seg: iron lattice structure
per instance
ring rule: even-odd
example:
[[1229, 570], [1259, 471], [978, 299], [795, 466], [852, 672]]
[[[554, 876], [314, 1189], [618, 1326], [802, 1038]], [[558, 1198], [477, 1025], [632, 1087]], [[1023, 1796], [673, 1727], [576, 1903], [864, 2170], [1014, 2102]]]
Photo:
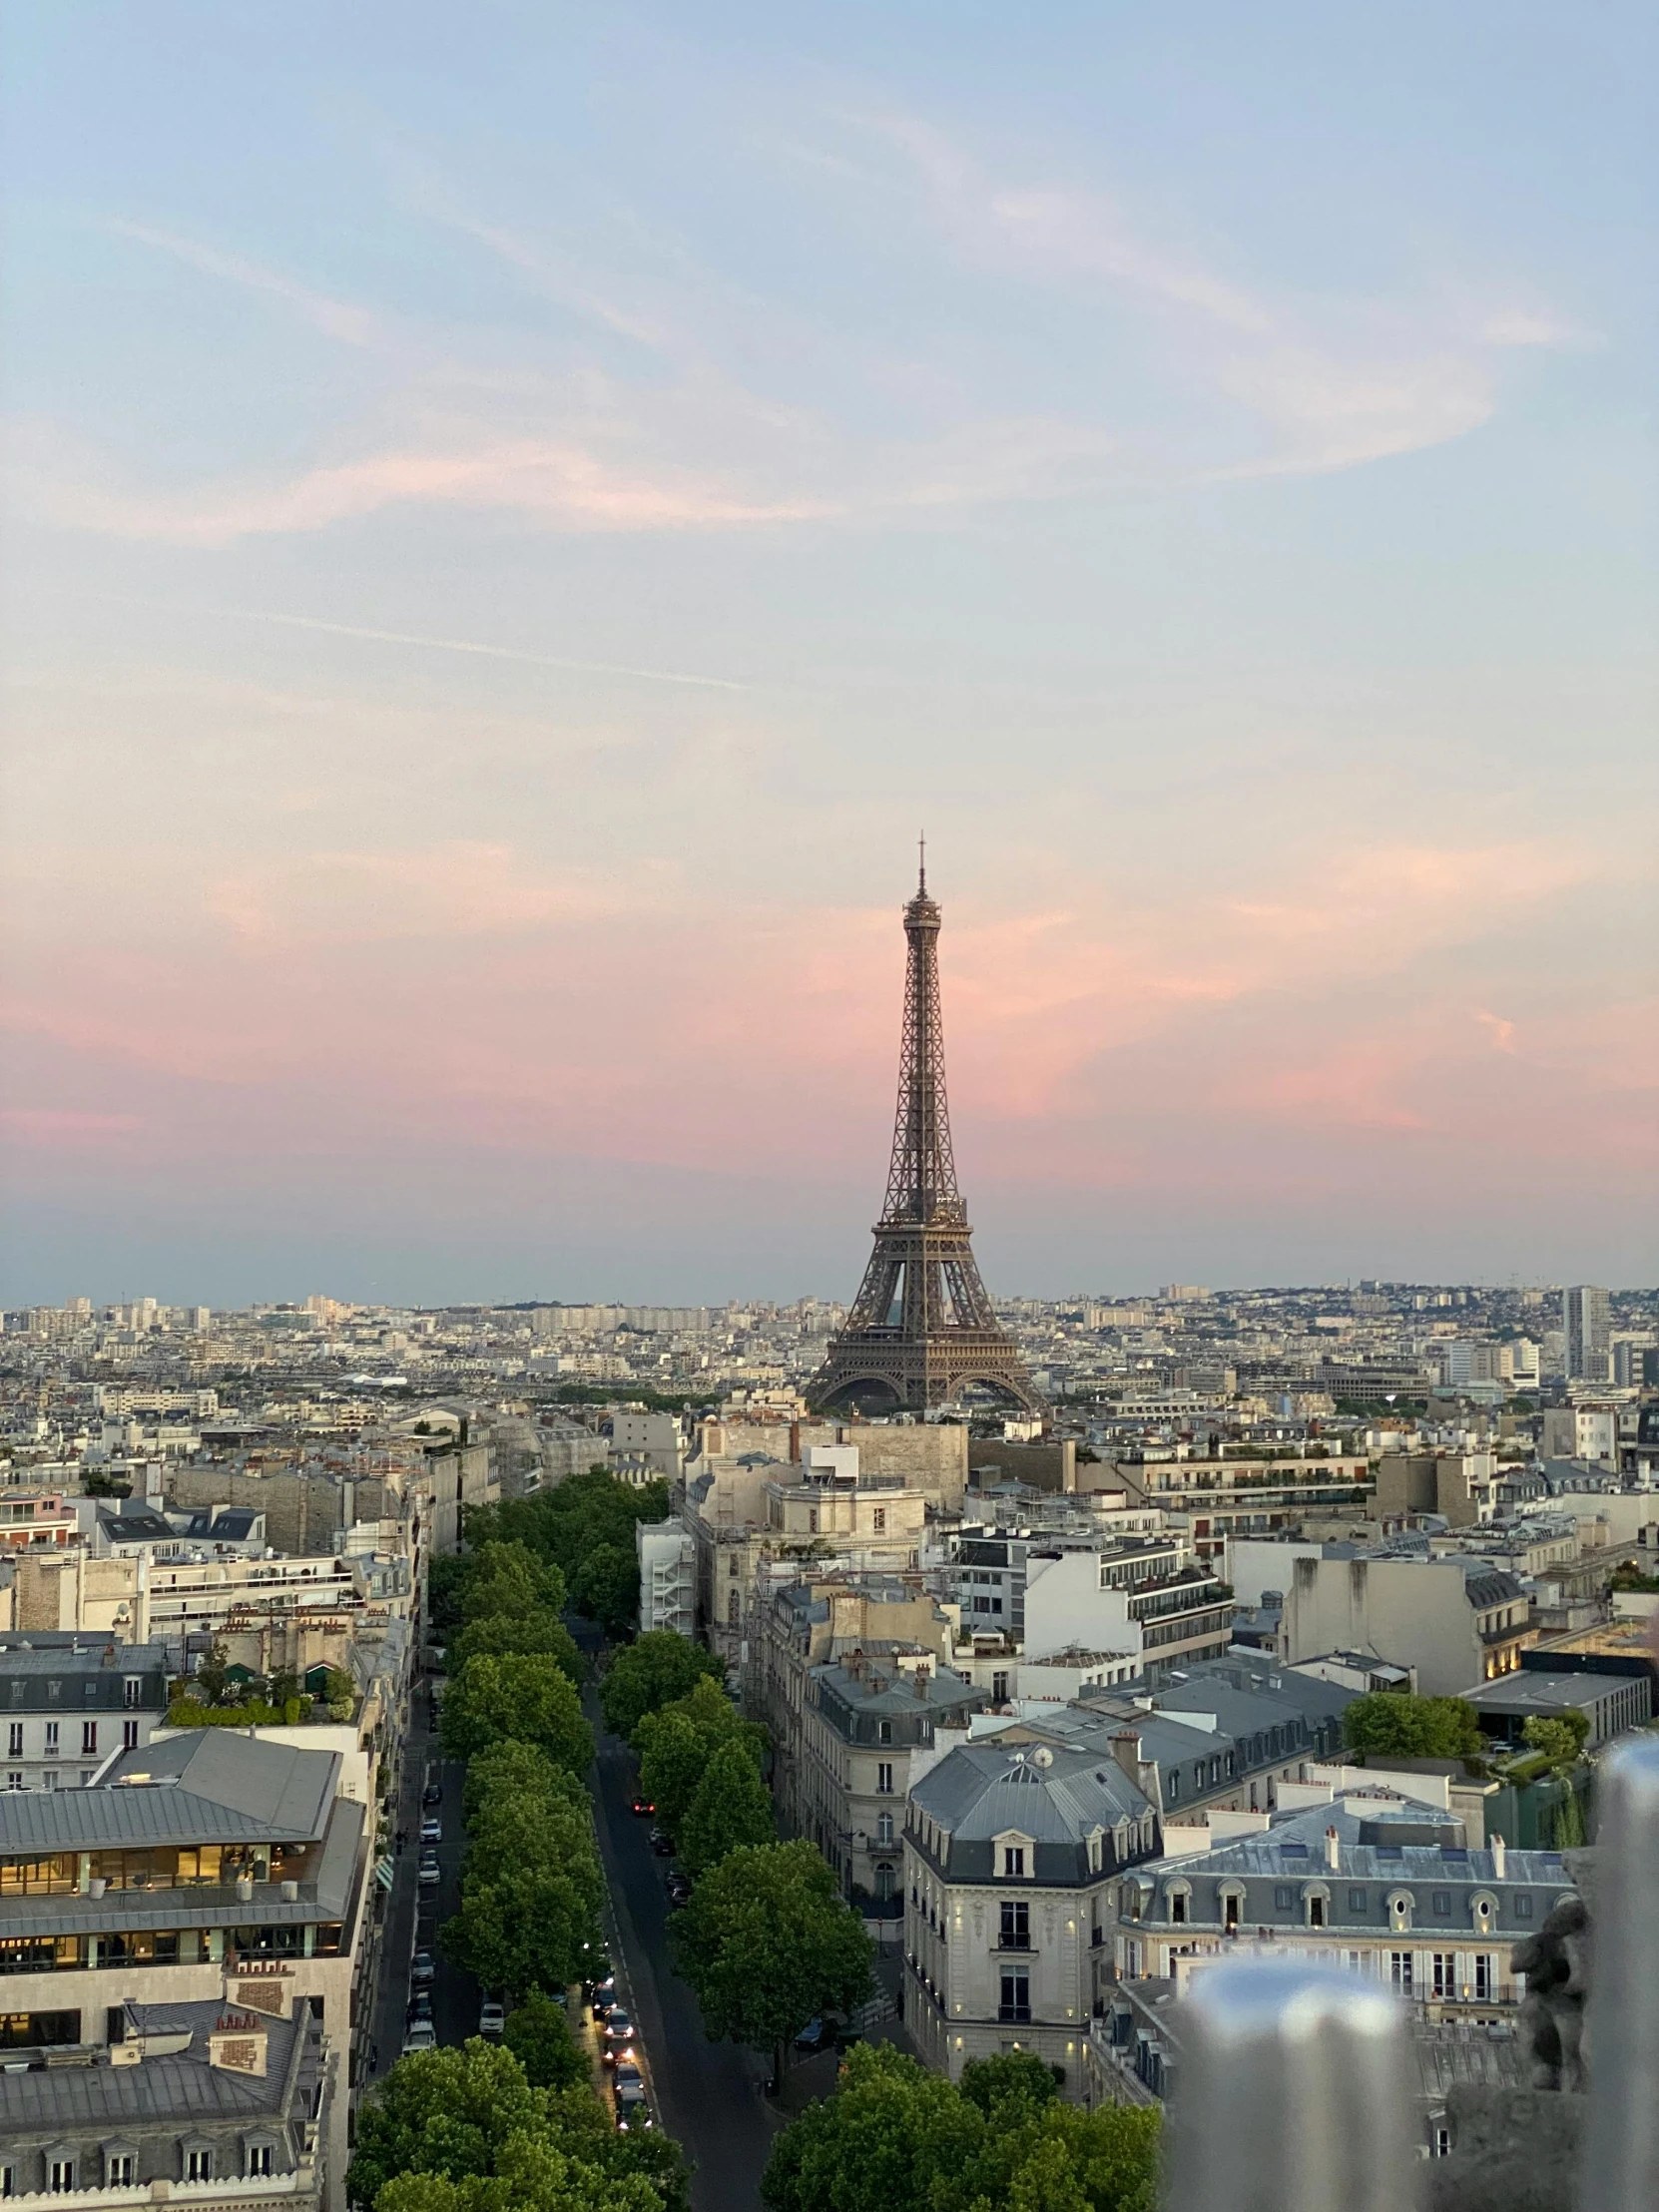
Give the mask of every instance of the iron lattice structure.
[[971, 1250], [971, 1233], [956, 1176], [948, 1119], [937, 952], [942, 911], [927, 891], [923, 863], [916, 894], [904, 909], [907, 963], [898, 1091], [890, 1169], [871, 1256], [851, 1309], [809, 1392], [822, 1408], [862, 1403], [870, 1410], [930, 1407], [949, 1401], [971, 1384], [1030, 1409], [1037, 1398], [1016, 1344], [997, 1321]]

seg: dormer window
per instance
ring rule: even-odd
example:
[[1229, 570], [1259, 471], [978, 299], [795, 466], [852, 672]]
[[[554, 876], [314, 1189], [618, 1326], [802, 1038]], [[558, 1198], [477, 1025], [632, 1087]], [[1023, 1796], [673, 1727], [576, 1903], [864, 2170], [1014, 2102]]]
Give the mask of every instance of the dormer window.
[[1004, 1879], [1024, 1879], [1026, 1872], [1026, 1851], [1024, 1846], [1009, 1845], [1003, 1847], [1003, 1859], [1002, 1872]]

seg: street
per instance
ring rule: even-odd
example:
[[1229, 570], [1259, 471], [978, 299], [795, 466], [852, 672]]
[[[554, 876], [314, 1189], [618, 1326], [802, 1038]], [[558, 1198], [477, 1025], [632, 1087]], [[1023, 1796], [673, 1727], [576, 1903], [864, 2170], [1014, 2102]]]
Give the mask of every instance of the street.
[[664, 1879], [668, 1862], [653, 1855], [647, 1839], [650, 1823], [629, 1810], [636, 1782], [633, 1756], [620, 1740], [603, 1731], [595, 1692], [584, 1699], [598, 1741], [594, 1817], [610, 1895], [619, 1985], [643, 2038], [658, 2118], [665, 2130], [679, 2140], [695, 2169], [690, 2191], [695, 2212], [753, 2212], [779, 2123], [762, 2092], [771, 2065], [763, 2056], [727, 2042], [709, 2042], [691, 1989], [671, 1968], [667, 1946], [668, 1906]]
[[[627, 1746], [604, 1730], [595, 1690], [583, 1694], [599, 1751], [590, 1781], [597, 1838], [608, 1886], [612, 1953], [622, 2000], [631, 2013], [643, 2043], [643, 2065], [659, 2124], [680, 2142], [694, 2168], [691, 2190], [694, 2212], [753, 2212], [780, 2120], [762, 2094], [770, 2063], [764, 2055], [706, 2038], [694, 1995], [669, 1965], [666, 1861], [651, 1853], [647, 1822], [631, 1814], [636, 1765]], [[457, 2044], [476, 2033], [481, 1992], [475, 1980], [445, 1960], [436, 1942], [436, 1930], [457, 1911], [462, 1854], [461, 1765], [440, 1762], [423, 1689], [413, 1697], [397, 1825], [406, 1835], [388, 1905], [375, 2018], [376, 2076], [384, 2074], [400, 2055], [409, 1996], [408, 1963], [413, 1948], [426, 1947], [436, 1958], [433, 2015], [439, 2044]], [[429, 1772], [440, 1775], [443, 1789], [439, 1885], [417, 1893], [416, 1877], [422, 1791]], [[586, 1623], [571, 1623], [592, 1657], [599, 1640]], [[572, 1991], [572, 2022], [580, 2031], [588, 2027], [586, 2009]]]

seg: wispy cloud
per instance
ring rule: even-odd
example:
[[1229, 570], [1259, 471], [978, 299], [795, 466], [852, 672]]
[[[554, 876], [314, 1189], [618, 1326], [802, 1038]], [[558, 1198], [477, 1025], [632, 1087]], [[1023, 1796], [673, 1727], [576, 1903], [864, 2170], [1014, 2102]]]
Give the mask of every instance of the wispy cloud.
[[315, 290], [290, 277], [247, 258], [154, 227], [123, 219], [111, 219], [102, 226], [109, 233], [168, 255], [203, 274], [277, 300], [322, 334], [351, 346], [365, 347], [373, 343], [380, 329], [379, 318], [363, 306]]

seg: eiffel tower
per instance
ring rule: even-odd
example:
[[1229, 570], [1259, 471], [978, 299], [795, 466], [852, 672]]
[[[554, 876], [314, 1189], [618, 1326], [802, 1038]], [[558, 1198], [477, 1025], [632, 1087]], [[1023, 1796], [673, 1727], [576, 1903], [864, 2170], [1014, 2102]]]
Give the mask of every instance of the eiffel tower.
[[923, 842], [918, 889], [903, 911], [908, 950], [898, 1093], [890, 1170], [872, 1253], [855, 1300], [807, 1394], [821, 1409], [854, 1405], [871, 1412], [939, 1406], [973, 1384], [1030, 1409], [1039, 1402], [1015, 1342], [998, 1324], [973, 1256], [965, 1206], [957, 1185], [947, 1112], [937, 952], [942, 911], [927, 893]]

